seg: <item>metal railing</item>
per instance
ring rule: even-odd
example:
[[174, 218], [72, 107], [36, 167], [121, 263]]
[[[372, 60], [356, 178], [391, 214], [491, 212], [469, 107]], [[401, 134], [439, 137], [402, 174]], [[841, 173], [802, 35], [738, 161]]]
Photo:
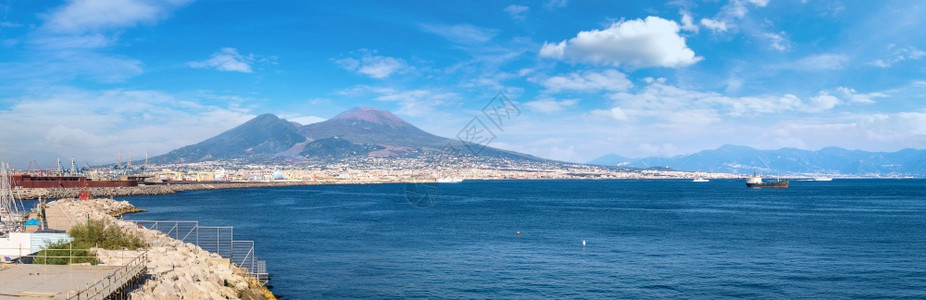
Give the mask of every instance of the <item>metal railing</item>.
[[[138, 283], [139, 279], [147, 272], [147, 251], [143, 251], [135, 256], [136, 251], [132, 251], [134, 257], [126, 263], [111, 270], [98, 280], [80, 287], [76, 291], [68, 290], [65, 299], [103, 299], [112, 298], [117, 292], [125, 292], [127, 287], [134, 282]], [[70, 247], [66, 249], [50, 249], [46, 248], [36, 253], [18, 257], [16, 262], [20, 264], [26, 263], [33, 264], [68, 265], [75, 263], [84, 263], [89, 259], [94, 259], [94, 265], [97, 261], [95, 256], [88, 256], [87, 253], [94, 253], [96, 249], [75, 249]]]
[[149, 229], [160, 231], [175, 239], [198, 246], [204, 250], [217, 254], [233, 263], [244, 270], [249, 278], [256, 279], [262, 283], [266, 283], [269, 279], [265, 261], [256, 259], [254, 241], [244, 241], [234, 240], [234, 228], [230, 226], [199, 226], [198, 221], [152, 220], [131, 220], [136, 224]]
[[119, 267], [110, 274], [99, 280], [79, 290], [72, 295], [69, 290], [66, 299], [105, 299], [110, 298], [119, 291], [124, 291], [127, 286], [131, 283], [138, 280], [141, 276], [147, 272], [147, 250], [125, 265]]

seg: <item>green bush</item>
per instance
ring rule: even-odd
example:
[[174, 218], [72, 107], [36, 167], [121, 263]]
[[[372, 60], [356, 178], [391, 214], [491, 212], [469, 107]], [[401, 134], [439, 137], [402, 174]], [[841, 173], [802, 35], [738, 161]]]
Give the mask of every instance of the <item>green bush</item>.
[[95, 252], [87, 250], [84, 248], [75, 247], [70, 243], [63, 241], [50, 244], [46, 249], [37, 253], [34, 262], [36, 264], [66, 265], [73, 263], [87, 263], [96, 264], [100, 263]]
[[67, 232], [72, 238], [72, 242], [59, 242], [50, 244], [46, 249], [37, 253], [34, 263], [39, 264], [45, 264], [64, 265], [74, 263], [87, 263], [96, 264], [100, 263], [95, 252], [87, 249], [94, 248], [101, 248], [109, 250], [125, 249], [134, 250], [147, 246], [139, 236], [124, 232], [117, 225], [101, 220], [89, 220], [85, 223], [77, 225]]
[[103, 220], [88, 220], [87, 223], [74, 226], [68, 233], [74, 240], [74, 248], [81, 248], [85, 249], [95, 247], [111, 250], [125, 249], [134, 250], [147, 246], [142, 239], [138, 236], [123, 232], [119, 226], [107, 222]]

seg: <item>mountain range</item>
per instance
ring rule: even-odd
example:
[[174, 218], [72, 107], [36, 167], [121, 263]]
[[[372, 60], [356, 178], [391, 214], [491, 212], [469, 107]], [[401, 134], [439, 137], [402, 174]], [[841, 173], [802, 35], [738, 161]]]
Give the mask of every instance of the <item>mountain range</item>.
[[271, 114], [260, 115], [234, 128], [199, 143], [179, 148], [168, 153], [149, 159], [153, 164], [184, 163], [218, 160], [228, 161], [233, 160], [252, 162], [285, 161], [335, 161], [353, 157], [421, 157], [454, 151], [464, 155], [468, 146], [479, 146], [472, 149], [482, 149], [476, 154], [486, 157], [538, 161], [543, 159], [525, 154], [472, 144], [433, 135], [418, 128], [387, 111], [368, 107], [356, 107], [325, 121], [306, 125], [288, 121]]
[[613, 154], [602, 156], [587, 163], [598, 165], [633, 167], [637, 168], [664, 167], [678, 170], [746, 174], [755, 172], [770, 174], [778, 173], [792, 175], [803, 175], [821, 174], [855, 176], [880, 176], [884, 177], [905, 176], [926, 176], [926, 150], [906, 149], [895, 152], [870, 152], [858, 150], [851, 150], [835, 147], [829, 147], [814, 151], [791, 148], [783, 148], [775, 150], [761, 150], [745, 146], [725, 145], [716, 149], [703, 151], [692, 154], [669, 157], [651, 157], [632, 159]]

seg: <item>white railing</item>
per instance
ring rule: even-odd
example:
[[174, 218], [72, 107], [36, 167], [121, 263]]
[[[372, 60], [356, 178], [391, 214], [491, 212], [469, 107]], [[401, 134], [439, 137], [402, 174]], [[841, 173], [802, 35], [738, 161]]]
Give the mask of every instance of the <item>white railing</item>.
[[256, 259], [253, 241], [244, 241], [234, 240], [234, 228], [230, 226], [199, 226], [198, 221], [152, 220], [131, 220], [131, 222], [149, 229], [160, 231], [175, 239], [198, 246], [204, 250], [218, 254], [246, 271], [248, 277], [256, 279], [262, 283], [266, 283], [269, 279], [265, 261]]

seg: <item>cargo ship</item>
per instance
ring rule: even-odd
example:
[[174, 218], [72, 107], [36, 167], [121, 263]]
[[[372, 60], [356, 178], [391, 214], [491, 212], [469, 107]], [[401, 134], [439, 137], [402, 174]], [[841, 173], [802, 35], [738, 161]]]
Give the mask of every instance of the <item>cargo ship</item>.
[[13, 174], [11, 182], [12, 187], [29, 188], [84, 188], [82, 187], [93, 188], [120, 187], [133, 187], [138, 185], [138, 180], [95, 180], [80, 176], [37, 175], [39, 176], [24, 174]]
[[774, 182], [763, 182], [761, 176], [754, 174], [748, 179], [747, 178], [746, 186], [750, 188], [788, 188], [789, 184], [789, 180], [784, 180], [778, 179]]

